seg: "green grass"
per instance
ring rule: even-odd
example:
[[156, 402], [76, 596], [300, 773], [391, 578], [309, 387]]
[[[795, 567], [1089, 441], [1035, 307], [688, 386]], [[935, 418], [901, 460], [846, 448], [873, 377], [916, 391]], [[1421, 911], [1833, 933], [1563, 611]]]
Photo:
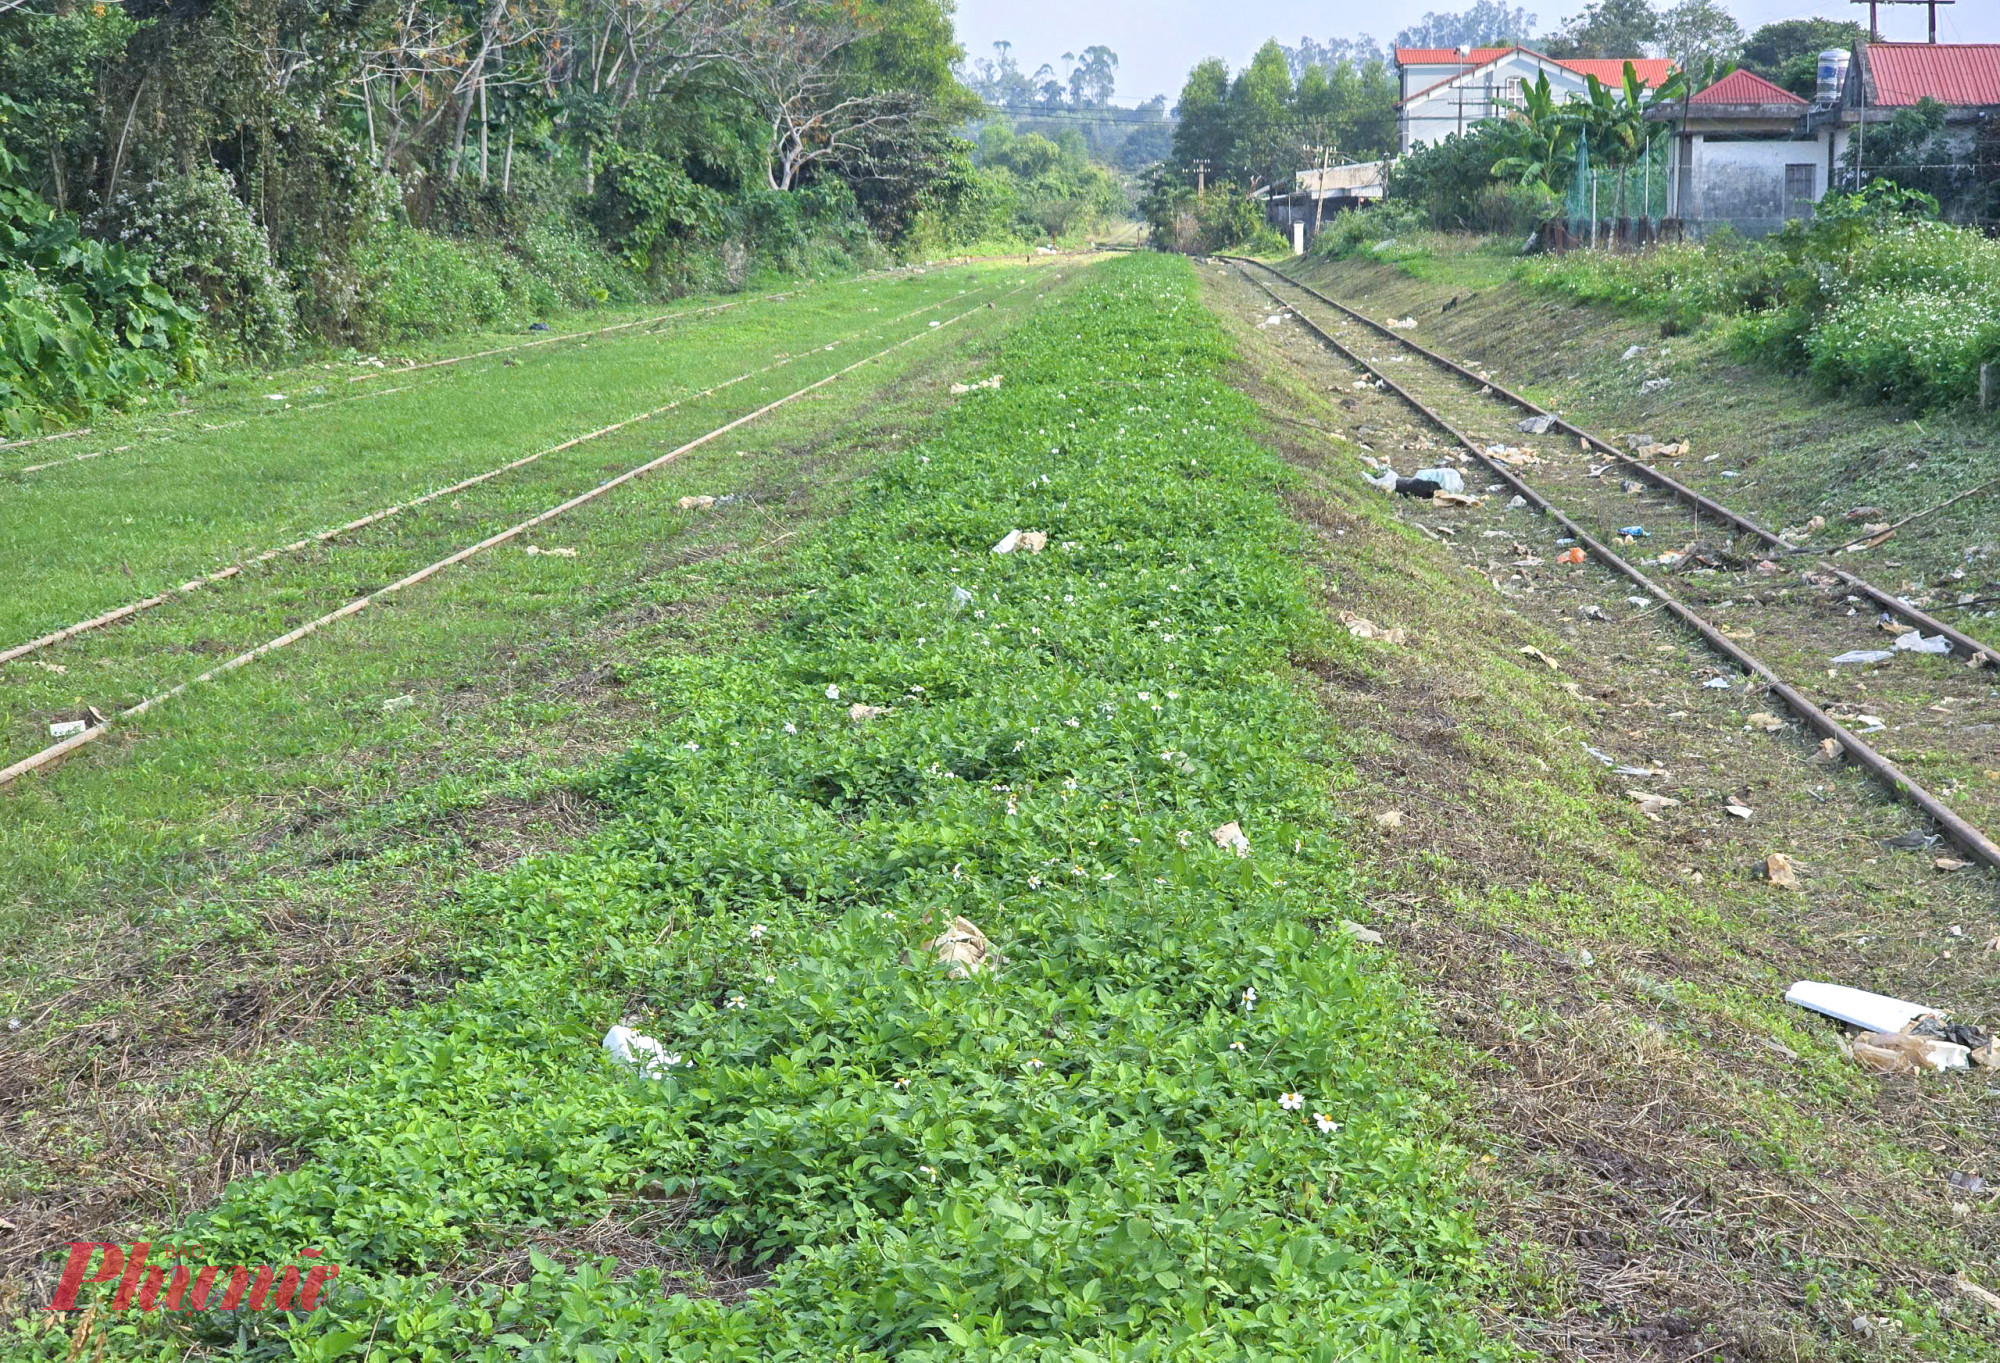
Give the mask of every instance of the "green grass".
[[[294, 1357], [473, 1358], [1470, 1358], [1490, 1355], [1462, 1301], [1478, 1279], [1436, 1101], [1412, 1073], [1425, 1036], [1393, 978], [1327, 923], [1360, 911], [1327, 826], [1325, 723], [1301, 692], [1290, 659], [1354, 646], [1326, 638], [1278, 493], [1285, 474], [1245, 433], [1249, 405], [1217, 382], [1228, 354], [1181, 261], [1141, 256], [1104, 267], [1014, 335], [994, 362], [1006, 383], [960, 403], [932, 438], [892, 455], [839, 519], [774, 568], [744, 566], [731, 589], [770, 598], [738, 639], [705, 652], [658, 651], [640, 684], [670, 718], [595, 784], [609, 821], [585, 846], [467, 886], [468, 910], [484, 927], [452, 997], [387, 1018], [355, 1046], [302, 1056], [259, 1115], [306, 1159], [296, 1171], [240, 1183], [188, 1227], [207, 1255], [230, 1262], [320, 1247], [344, 1267], [336, 1300], [309, 1320], [200, 1318], [136, 1326], [164, 1356], [191, 1340], [290, 1346]], [[517, 1285], [442, 1289], [533, 1234], [560, 1237], [650, 1205], [670, 1210], [690, 1270], [768, 1269], [766, 1284], [739, 1304], [704, 1294], [703, 1279], [535, 1257]], [[981, 925], [1006, 961], [968, 981], [947, 979], [924, 944], [955, 913]], [[649, 1081], [609, 1064], [597, 1038], [625, 1016], [693, 1062]], [[61, 1357], [68, 1335], [25, 1322], [11, 1347], [21, 1357]], [[988, 549], [1009, 528], [1046, 530], [1047, 552], [996, 558]], [[1237, 819], [1251, 855], [1216, 848], [1206, 831]], [[889, 709], [865, 722], [845, 714], [856, 701]]]
[[[792, 448], [887, 384], [920, 370], [931, 321], [994, 298], [1031, 275], [923, 276], [913, 297], [856, 285], [854, 294], [685, 333], [522, 359], [518, 369], [462, 369], [401, 418], [381, 403], [275, 419], [161, 447], [133, 464], [95, 463], [7, 493], [39, 498], [47, 526], [69, 519], [75, 535], [22, 551], [24, 591], [9, 598], [12, 639], [113, 604], [249, 549], [275, 544], [603, 424], [790, 352], [802, 358], [729, 390], [302, 554], [285, 557], [147, 614], [7, 665], [0, 705], [13, 759], [46, 745], [48, 719], [84, 704], [121, 709], [561, 500], [905, 335], [926, 338], [891, 358], [538, 532], [181, 699], [85, 751], [56, 776], [27, 779], [0, 807], [0, 862], [9, 870], [4, 929], [16, 941], [55, 914], [84, 912], [108, 882], [166, 892], [204, 874], [210, 848], [294, 813], [299, 793], [339, 786], [348, 804], [388, 800], [442, 753], [483, 752], [488, 770], [505, 770], [512, 754], [560, 740], [580, 706], [555, 669], [590, 667], [553, 646], [591, 631], [636, 579], [668, 570], [699, 519], [673, 509], [679, 496], [787, 486]], [[718, 512], [713, 519], [753, 542], [788, 513], [779, 505]], [[133, 570], [66, 575], [68, 564], [110, 560]], [[524, 554], [525, 544], [576, 549], [576, 559]], [[891, 317], [930, 301], [940, 308], [897, 323]], [[220, 484], [204, 472], [218, 463], [232, 467]]]

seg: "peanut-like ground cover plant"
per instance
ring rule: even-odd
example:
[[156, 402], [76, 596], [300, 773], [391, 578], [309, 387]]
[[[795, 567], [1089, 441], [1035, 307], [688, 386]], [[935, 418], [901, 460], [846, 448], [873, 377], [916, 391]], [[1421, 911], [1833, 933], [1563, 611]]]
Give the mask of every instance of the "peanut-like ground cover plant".
[[[1433, 1043], [1387, 965], [1334, 926], [1358, 910], [1328, 823], [1325, 721], [1298, 683], [1292, 659], [1353, 646], [1326, 631], [1278, 493], [1287, 474], [1248, 434], [1250, 403], [1220, 381], [1229, 352], [1182, 259], [1146, 256], [1104, 265], [1055, 295], [1001, 347], [999, 387], [979, 387], [859, 487], [852, 509], [767, 574], [769, 625], [723, 653], [660, 655], [645, 680], [674, 718], [603, 773], [595, 792], [617, 814], [581, 851], [521, 865], [476, 887], [486, 939], [449, 1001], [387, 1018], [358, 1050], [307, 1057], [271, 1103], [267, 1121], [305, 1157], [293, 1172], [239, 1185], [180, 1234], [210, 1263], [264, 1263], [313, 1247], [343, 1270], [312, 1315], [221, 1316], [116, 1325], [165, 1357], [195, 1338], [312, 1358], [535, 1360], [1488, 1358], [1505, 1354], [1472, 1324], [1478, 1249], [1451, 1176], [1445, 1105], [1421, 1071]], [[470, 1283], [502, 1247], [650, 1205], [674, 1208], [688, 1262], [769, 1276], [739, 1301], [704, 1293], [702, 1279], [535, 1256], [525, 1282]], [[926, 945], [961, 915], [992, 941], [988, 967], [955, 979]], [[598, 1042], [620, 1020], [663, 1043], [657, 1078], [615, 1063]], [[60, 1357], [68, 1333], [23, 1327], [15, 1355]], [[1046, 533], [1043, 551], [990, 552], [1013, 529]], [[1234, 821], [1248, 847], [1220, 845], [1210, 831]]]

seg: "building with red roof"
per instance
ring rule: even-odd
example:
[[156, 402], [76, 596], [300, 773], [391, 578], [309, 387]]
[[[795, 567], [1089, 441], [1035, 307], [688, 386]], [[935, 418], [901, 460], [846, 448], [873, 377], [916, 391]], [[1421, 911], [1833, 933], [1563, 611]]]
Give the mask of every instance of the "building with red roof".
[[1684, 101], [1657, 108], [1649, 117], [1673, 127], [1675, 163], [1669, 191], [1669, 214], [1694, 231], [1721, 223], [1751, 234], [1767, 231], [1788, 219], [1804, 216], [1828, 190], [1868, 182], [1878, 171], [1867, 158], [1869, 132], [1928, 99], [1943, 106], [1944, 129], [1925, 154], [1970, 162], [1981, 126], [2000, 116], [2000, 44], [1862, 43], [1850, 53], [1822, 53], [1819, 91], [1808, 102], [1747, 71], [1735, 71]]
[[1557, 59], [1519, 45], [1462, 49], [1396, 48], [1395, 57], [1402, 84], [1398, 107], [1400, 149], [1405, 152], [1420, 144], [1434, 144], [1487, 118], [1502, 117], [1519, 104], [1522, 90], [1545, 72], [1559, 101], [1569, 96], [1583, 97], [1593, 76], [1622, 97], [1624, 68], [1629, 60], [1638, 79], [1648, 88], [1658, 88], [1676, 68], [1667, 60], [1639, 57], [1628, 59]]

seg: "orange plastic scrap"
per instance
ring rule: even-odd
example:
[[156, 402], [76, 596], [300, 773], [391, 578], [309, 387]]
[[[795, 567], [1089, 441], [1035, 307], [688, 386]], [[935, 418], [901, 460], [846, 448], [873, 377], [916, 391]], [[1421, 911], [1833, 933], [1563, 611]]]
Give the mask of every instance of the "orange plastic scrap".
[[1555, 561], [1561, 564], [1581, 564], [1587, 561], [1587, 555], [1581, 547], [1571, 547], [1558, 556]]

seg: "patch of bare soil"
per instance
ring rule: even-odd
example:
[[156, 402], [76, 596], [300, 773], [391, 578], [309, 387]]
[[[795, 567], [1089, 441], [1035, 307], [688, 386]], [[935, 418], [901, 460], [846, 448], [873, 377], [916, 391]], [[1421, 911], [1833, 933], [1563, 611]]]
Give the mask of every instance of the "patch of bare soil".
[[[2000, 1288], [2000, 1170], [1992, 1157], [2000, 1091], [1992, 1071], [1923, 1078], [1866, 1075], [1841, 1055], [1838, 1029], [1781, 1003], [1796, 978], [1830, 979], [1953, 1007], [1968, 1020], [2000, 1023], [2000, 923], [1991, 876], [1943, 873], [1882, 843], [1910, 825], [1901, 807], [1855, 774], [1819, 764], [1804, 741], [1744, 727], [1759, 697], [1701, 685], [1716, 669], [1693, 640], [1627, 601], [1619, 581], [1592, 567], [1556, 574], [1554, 530], [1523, 512], [1494, 540], [1472, 515], [1385, 496], [1361, 482], [1360, 446], [1396, 451], [1398, 468], [1437, 449], [1437, 433], [1293, 325], [1262, 326], [1270, 300], [1223, 272], [1203, 271], [1209, 301], [1244, 347], [1239, 383], [1274, 418], [1269, 438], [1301, 474], [1293, 500], [1325, 582], [1328, 615], [1408, 631], [1404, 644], [1361, 640], [1359, 659], [1314, 668], [1348, 766], [1334, 781], [1385, 946], [1437, 1021], [1459, 1070], [1474, 1197], [1506, 1290], [1492, 1305], [1494, 1330], [1558, 1359], [2000, 1358], [2000, 1319], [1957, 1280]], [[1796, 891], [1766, 879], [1773, 852], [1801, 867]], [[1492, 558], [1542, 561], [1523, 572], [1487, 573]], [[1632, 791], [1676, 800], [1647, 816]], [[1638, 773], [1619, 776], [1589, 748]]]

